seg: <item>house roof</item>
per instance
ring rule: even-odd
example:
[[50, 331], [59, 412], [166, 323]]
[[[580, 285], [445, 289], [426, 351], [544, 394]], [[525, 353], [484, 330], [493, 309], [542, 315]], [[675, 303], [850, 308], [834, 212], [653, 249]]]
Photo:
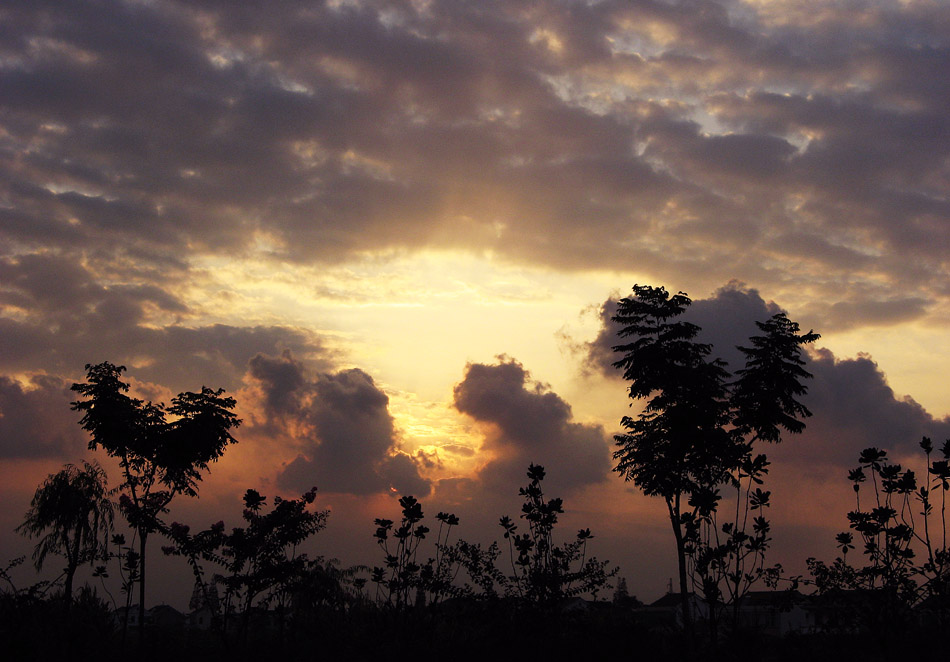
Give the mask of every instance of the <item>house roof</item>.
[[[667, 608], [678, 607], [681, 603], [681, 595], [678, 593], [668, 593], [648, 606], [650, 607], [658, 607]], [[691, 593], [687, 595], [690, 601], [694, 601], [699, 600], [695, 593]]]
[[183, 616], [183, 614], [172, 606], [164, 604], [159, 604], [161, 605], [156, 605], [147, 610], [153, 614], [157, 614], [174, 615]]

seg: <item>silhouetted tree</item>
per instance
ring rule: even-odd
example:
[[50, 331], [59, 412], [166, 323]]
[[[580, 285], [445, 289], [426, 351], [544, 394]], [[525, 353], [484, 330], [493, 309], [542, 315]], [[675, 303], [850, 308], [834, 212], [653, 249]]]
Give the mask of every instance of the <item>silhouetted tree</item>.
[[637, 607], [643, 605], [636, 597], [630, 595], [625, 577], [621, 577], [617, 584], [612, 597], [612, 602], [615, 606], [622, 607]]
[[[612, 348], [622, 356], [614, 364], [629, 382], [629, 398], [648, 400], [638, 417], [625, 416], [621, 422], [627, 433], [616, 435], [615, 470], [627, 480], [632, 480], [645, 494], [664, 498], [675, 539], [682, 610], [687, 631], [693, 633], [688, 601], [691, 559], [694, 576], [711, 607], [721, 599], [720, 583], [728, 583], [734, 601], [764, 569], [761, 564], [768, 541], [768, 523], [761, 516], [753, 518], [753, 535], [745, 532], [749, 511], [768, 506], [768, 493], [752, 487], [768, 469], [764, 455], [753, 454], [754, 440], [780, 441], [781, 431], [800, 432], [805, 426], [797, 419], [811, 414], [796, 398], [806, 391], [800, 381], [810, 375], [802, 369], [801, 346], [817, 340], [818, 333], [798, 334], [799, 326], [780, 313], [757, 325], [764, 334], [752, 338], [750, 348], [740, 347], [747, 360], [734, 382], [721, 359], [710, 358], [711, 345], [695, 341], [699, 326], [678, 319], [692, 302], [683, 292], [672, 296], [662, 287], [634, 285], [633, 295], [620, 300], [614, 320], [619, 326], [618, 336], [632, 340]], [[735, 521], [721, 527], [715, 519], [722, 485], [732, 485], [745, 508], [737, 507]], [[745, 564], [752, 555], [757, 568], [751, 574]]]
[[[73, 384], [71, 388], [83, 398], [72, 403], [72, 408], [83, 413], [80, 425], [91, 434], [90, 450], [102, 446], [106, 453], [118, 459], [124, 478], [120, 509], [139, 538], [138, 570], [140, 623], [144, 624], [146, 567], [146, 543], [149, 534], [163, 527], [159, 517], [176, 494], [195, 496], [202, 472], [222, 455], [227, 445], [236, 441], [229, 431], [242, 423], [232, 411], [236, 403], [233, 398], [223, 396], [223, 389], [213, 390], [203, 386], [199, 393], [185, 392], [173, 398], [169, 407], [133, 398], [128, 395], [129, 385], [120, 379], [125, 367], [105, 362], [86, 366], [87, 382]], [[144, 628], [140, 626], [140, 642]]]
[[239, 640], [246, 640], [252, 608], [258, 603], [268, 604], [289, 598], [295, 588], [314, 568], [306, 554], [297, 554], [297, 546], [325, 527], [330, 512], [326, 510], [310, 510], [318, 490], [314, 487], [297, 499], [274, 498], [273, 508], [265, 513], [266, 497], [250, 488], [243, 497], [245, 508], [242, 514], [246, 524], [226, 533], [223, 521], [191, 536], [188, 526], [174, 522], [169, 528], [168, 533], [174, 544], [163, 548], [164, 553], [185, 556], [193, 567], [197, 583], [205, 591], [208, 601], [212, 598], [199, 558], [221, 565], [225, 571], [221, 578], [225, 590], [223, 598], [225, 623], [236, 607], [241, 615], [238, 633]]
[[66, 560], [64, 593], [66, 609], [71, 607], [74, 575], [79, 566], [102, 558], [106, 551], [113, 520], [113, 505], [109, 499], [106, 473], [98, 463], [83, 462], [83, 469], [67, 463], [61, 471], [50, 475], [36, 491], [24, 520], [16, 530], [32, 538], [40, 538], [32, 556], [38, 571], [50, 554], [63, 556]]
[[519, 494], [525, 497], [521, 517], [528, 522], [528, 533], [516, 534], [517, 527], [509, 516], [501, 517], [500, 524], [505, 531], [504, 537], [509, 543], [509, 551], [513, 574], [509, 578], [509, 592], [531, 604], [550, 605], [565, 597], [571, 597], [590, 592], [596, 594], [618, 570], [607, 570], [607, 563], [586, 556], [587, 542], [594, 537], [589, 529], [578, 530], [575, 540], [561, 545], [555, 543], [554, 528], [563, 509], [563, 501], [559, 498], [546, 499], [541, 486], [545, 473], [543, 466], [531, 464], [527, 473], [530, 483], [519, 489]]

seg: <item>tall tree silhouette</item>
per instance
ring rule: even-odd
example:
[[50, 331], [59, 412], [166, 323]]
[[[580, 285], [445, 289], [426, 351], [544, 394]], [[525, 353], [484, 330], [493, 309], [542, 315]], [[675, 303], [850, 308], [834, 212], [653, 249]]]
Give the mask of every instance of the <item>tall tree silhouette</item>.
[[[149, 534], [164, 527], [159, 518], [176, 494], [197, 495], [197, 484], [208, 465], [222, 455], [227, 445], [236, 441], [229, 431], [242, 423], [232, 411], [236, 403], [233, 398], [223, 396], [223, 389], [213, 390], [204, 386], [199, 393], [185, 392], [173, 398], [169, 407], [133, 398], [128, 395], [129, 385], [120, 379], [126, 367], [105, 362], [86, 366], [87, 382], [73, 384], [71, 388], [84, 398], [72, 403], [72, 409], [83, 412], [80, 425], [91, 434], [90, 449], [103, 448], [109, 455], [118, 458], [124, 479], [119, 508], [139, 537], [139, 623], [144, 625], [146, 568], [146, 544]], [[140, 642], [144, 627], [140, 625]]]
[[59, 472], [50, 475], [37, 489], [23, 523], [15, 529], [31, 538], [40, 537], [32, 555], [37, 569], [41, 569], [48, 556], [53, 553], [66, 559], [64, 595], [67, 612], [72, 602], [74, 574], [80, 565], [91, 563], [104, 555], [113, 521], [113, 505], [109, 499], [106, 473], [98, 463], [84, 462], [82, 469], [68, 463]]
[[[723, 545], [701, 537], [704, 532], [718, 540], [718, 530], [711, 530], [722, 484], [741, 487], [743, 478], [749, 478], [746, 507], [755, 510], [767, 504], [768, 493], [751, 491], [752, 482], [760, 483], [767, 461], [751, 452], [754, 440], [780, 441], [781, 431], [800, 432], [804, 426], [797, 418], [811, 415], [795, 398], [806, 392], [801, 380], [809, 376], [802, 367], [801, 346], [820, 337], [816, 333], [798, 334], [798, 325], [781, 314], [757, 324], [764, 335], [751, 338], [751, 348], [738, 347], [748, 359], [735, 382], [721, 360], [710, 358], [712, 346], [694, 340], [700, 327], [678, 319], [692, 302], [684, 292], [672, 296], [662, 287], [634, 285], [632, 295], [621, 300], [613, 321], [619, 325], [619, 337], [632, 340], [612, 348], [622, 356], [614, 364], [629, 382], [629, 398], [648, 400], [644, 409], [637, 417], [625, 416], [621, 422], [627, 433], [616, 435], [615, 470], [647, 494], [664, 498], [675, 539], [684, 624], [691, 637], [688, 555], [693, 554], [707, 601], [719, 600], [719, 582], [723, 577], [735, 580], [731, 596], [736, 600], [748, 573], [741, 572], [744, 549], [762, 556], [768, 540], [765, 520], [755, 520], [756, 536], [750, 537], [739, 531], [740, 516], [726, 534], [732, 539]], [[726, 569], [726, 556], [736, 565]]]

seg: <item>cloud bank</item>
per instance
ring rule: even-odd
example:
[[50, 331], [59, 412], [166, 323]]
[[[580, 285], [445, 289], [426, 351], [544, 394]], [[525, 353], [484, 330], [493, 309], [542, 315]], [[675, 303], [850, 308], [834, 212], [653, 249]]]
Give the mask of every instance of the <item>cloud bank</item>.
[[946, 299], [950, 206], [950, 82], [950, 9], [941, 3], [833, 2], [658, 2], [651, 0], [552, 3], [428, 1], [283, 2], [266, 8], [215, 1], [144, 3], [110, 0], [98, 3], [19, 3], [5, 8], [0, 71], [0, 249], [27, 270], [52, 254], [64, 264], [43, 266], [46, 276], [86, 268], [94, 281], [49, 289], [89, 296], [109, 281], [133, 290], [112, 291], [113, 314], [134, 316], [141, 300], [172, 315], [186, 312], [172, 291], [197, 256], [265, 255], [290, 263], [326, 264], [373, 252], [435, 248], [489, 251], [512, 260], [567, 269], [640, 268], [664, 280], [723, 282], [731, 278], [805, 292], [833, 307], [814, 311], [816, 327], [860, 325], [863, 309], [875, 324], [918, 318]]
[[[812, 378], [805, 382], [808, 392], [801, 400], [814, 415], [806, 421], [806, 430], [800, 435], [786, 435], [786, 442], [768, 451], [769, 456], [805, 472], [817, 472], [845, 476], [844, 469], [854, 465], [861, 450], [871, 446], [890, 450], [893, 456], [914, 455], [922, 435], [940, 439], [950, 438], [950, 418], [936, 419], [910, 397], [898, 398], [875, 362], [868, 355], [840, 360], [829, 349], [815, 349], [803, 357]], [[712, 355], [726, 359], [732, 371], [742, 367], [744, 359], [735, 346], [747, 343], [748, 338], [759, 333], [754, 321], [764, 321], [781, 310], [777, 304], [763, 300], [759, 293], [738, 283], [731, 283], [717, 291], [709, 298], [695, 300], [681, 318], [702, 327], [696, 339], [713, 345]], [[617, 326], [610, 320], [616, 309], [616, 298], [603, 303], [600, 308], [601, 329], [596, 338], [587, 345], [586, 361], [589, 369], [612, 379], [621, 379], [620, 371], [614, 368], [612, 347], [622, 342], [616, 334]]]
[[263, 417], [250, 432], [256, 436], [277, 436], [278, 440], [296, 450], [298, 455], [278, 473], [277, 484], [284, 489], [303, 491], [316, 484], [324, 492], [362, 495], [393, 490], [401, 494], [427, 496], [431, 490], [429, 481], [421, 477], [416, 460], [398, 449], [398, 438], [393, 418], [388, 409], [389, 398], [365, 371], [353, 368], [330, 373], [321, 373], [311, 380], [304, 373], [303, 365], [288, 351], [277, 357], [258, 354], [250, 360], [248, 373], [260, 392], [263, 403]]
[[540, 464], [548, 470], [550, 489], [561, 491], [604, 482], [610, 470], [609, 441], [602, 426], [574, 421], [570, 405], [544, 385], [532, 380], [527, 370], [516, 360], [500, 356], [498, 363], [492, 365], [475, 363], [467, 365], [463, 380], [454, 387], [454, 406], [460, 412], [469, 416], [486, 427], [486, 435], [481, 451], [493, 457], [477, 473], [477, 480], [490, 489], [509, 491], [524, 482], [524, 476], [529, 464]]

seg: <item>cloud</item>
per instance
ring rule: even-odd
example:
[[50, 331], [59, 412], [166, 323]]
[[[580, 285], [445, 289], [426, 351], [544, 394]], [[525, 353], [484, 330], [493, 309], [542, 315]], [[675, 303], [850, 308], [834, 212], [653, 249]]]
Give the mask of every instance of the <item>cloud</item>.
[[882, 372], [870, 357], [862, 356], [851, 359], [837, 359], [829, 350], [818, 350], [805, 367], [814, 375], [808, 384], [809, 390], [803, 401], [813, 413], [802, 436], [789, 439], [789, 448], [778, 457], [806, 468], [834, 467], [843, 469], [855, 466], [860, 451], [870, 446], [888, 450], [892, 458], [918, 454], [917, 444], [924, 435], [941, 442], [950, 438], [950, 418], [936, 419], [910, 397], [897, 398]]
[[891, 326], [923, 317], [935, 301], [916, 297], [907, 297], [884, 300], [868, 300], [852, 302], [840, 301], [829, 305], [813, 304], [806, 307], [809, 315], [825, 328], [845, 330], [859, 326]]
[[[502, 0], [487, 14], [478, 2], [369, 3], [225, 7], [213, 1], [130, 5], [117, 1], [58, 9], [52, 17], [42, 1], [8, 9], [0, 49], [12, 55], [3, 71], [2, 237], [21, 254], [74, 251], [90, 259], [187, 270], [191, 257], [251, 253], [266, 236], [271, 258], [307, 263], [336, 262], [369, 252], [433, 247], [493, 252], [515, 260], [572, 269], [640, 267], [665, 280], [689, 278], [706, 284], [731, 278], [792, 288], [812, 278], [802, 258], [826, 275], [819, 289], [833, 301], [931, 298], [948, 276], [939, 247], [947, 244], [947, 119], [950, 9], [918, 2], [899, 6], [779, 3], [707, 3], [700, 12], [681, 4], [615, 1], [533, 6]], [[885, 291], [863, 294], [852, 289], [855, 265]], [[827, 249], [813, 252], [802, 242], [821, 240]]]
[[87, 447], [89, 440], [78, 424], [80, 416], [70, 409], [70, 402], [76, 399], [69, 389], [70, 383], [56, 377], [45, 375], [34, 375], [25, 385], [0, 374], [0, 457], [8, 459], [23, 458], [61, 458], [68, 461], [75, 461]]
[[210, 384], [232, 390], [239, 385], [248, 360], [259, 352], [278, 354], [285, 349], [306, 357], [313, 368], [327, 368], [333, 356], [313, 333], [299, 328], [273, 325], [237, 326], [224, 324], [186, 325], [193, 313], [174, 292], [177, 287], [174, 276], [152, 279], [140, 274], [117, 284], [102, 284], [105, 279], [78, 254], [66, 252], [60, 253], [19, 255], [0, 259], [0, 333], [6, 350], [0, 358], [0, 370], [8, 372], [34, 371], [38, 366], [54, 374], [77, 374], [86, 363], [110, 362], [128, 365], [140, 378], [165, 384], [172, 390], [192, 390], [201, 385], [192, 383], [197, 373]]
[[[804, 383], [809, 392], [801, 400], [814, 415], [806, 420], [806, 430], [800, 435], [786, 435], [786, 442], [765, 451], [775, 462], [793, 466], [799, 471], [839, 474], [855, 463], [860, 450], [873, 446], [893, 451], [892, 456], [913, 454], [921, 437], [926, 435], [938, 439], [950, 438], [950, 418], [938, 420], [910, 398], [899, 399], [888, 384], [885, 375], [868, 355], [840, 360], [828, 349], [814, 349], [805, 356], [806, 368], [813, 376]], [[764, 320], [782, 309], [773, 302], [766, 302], [757, 291], [734, 282], [717, 290], [711, 298], [695, 300], [681, 318], [702, 327], [696, 339], [713, 345], [712, 355], [722, 357], [733, 371], [743, 366], [744, 358], [735, 346], [747, 344], [748, 337], [760, 333], [753, 322]], [[612, 299], [601, 305], [600, 312], [602, 326], [598, 335], [587, 347], [586, 361], [589, 369], [619, 380], [620, 374], [610, 363], [615, 360], [611, 347], [620, 343], [614, 323], [609, 319], [616, 309], [616, 300]]]
[[541, 464], [547, 469], [550, 485], [556, 490], [566, 490], [605, 481], [610, 469], [610, 455], [609, 440], [601, 426], [574, 422], [570, 405], [543, 384], [533, 381], [520, 362], [501, 356], [497, 364], [468, 364], [463, 379], [454, 389], [454, 406], [461, 412], [486, 425], [487, 431], [482, 450], [494, 457], [477, 473], [481, 483], [507, 491], [522, 483], [529, 464]]
[[[0, 357], [0, 369], [11, 373], [43, 367], [61, 374], [70, 374], [79, 379], [83, 364], [105, 361], [127, 365], [143, 379], [164, 384], [174, 391], [195, 390], [195, 374], [208, 384], [232, 390], [238, 387], [249, 358], [260, 352], [278, 353], [287, 348], [307, 357], [317, 367], [331, 364], [332, 353], [323, 349], [318, 338], [308, 331], [290, 326], [256, 326], [244, 327], [225, 324], [215, 324], [193, 327], [174, 325], [157, 328], [142, 324], [111, 326], [115, 318], [110, 311], [109, 320], [98, 321], [91, 317], [77, 318], [75, 326], [51, 327], [43, 322], [21, 321], [0, 317], [0, 333], [9, 352]], [[99, 313], [112, 309], [108, 306]]]
[[263, 402], [263, 420], [251, 434], [267, 436], [277, 433], [299, 454], [280, 471], [276, 480], [282, 488], [304, 490], [315, 485], [325, 492], [359, 494], [395, 491], [423, 497], [431, 493], [431, 485], [419, 474], [419, 462], [399, 449], [398, 436], [388, 407], [389, 399], [368, 374], [357, 368], [317, 374], [313, 380], [306, 377], [303, 365], [288, 351], [278, 357], [257, 355], [249, 362], [248, 376], [261, 394]]
[[[736, 280], [718, 289], [709, 299], [695, 299], [680, 319], [701, 327], [695, 341], [712, 345], [712, 356], [724, 359], [733, 371], [744, 364], [744, 357], [736, 346], [747, 344], [748, 338], [760, 333], [754, 322], [766, 320], [782, 310], [773, 302], [766, 302], [756, 289], [749, 288]], [[586, 345], [584, 359], [587, 369], [615, 378], [620, 378], [621, 373], [611, 365], [618, 359], [612, 348], [625, 341], [617, 335], [618, 327], [612, 320], [617, 310], [617, 298], [609, 298], [599, 308], [600, 327], [597, 337]]]
[[302, 365], [293, 359], [292, 353], [286, 349], [278, 358], [257, 354], [248, 361], [249, 375], [259, 382], [264, 395], [265, 414], [269, 420], [287, 415], [292, 416], [299, 414], [301, 407], [301, 395], [306, 384]]

